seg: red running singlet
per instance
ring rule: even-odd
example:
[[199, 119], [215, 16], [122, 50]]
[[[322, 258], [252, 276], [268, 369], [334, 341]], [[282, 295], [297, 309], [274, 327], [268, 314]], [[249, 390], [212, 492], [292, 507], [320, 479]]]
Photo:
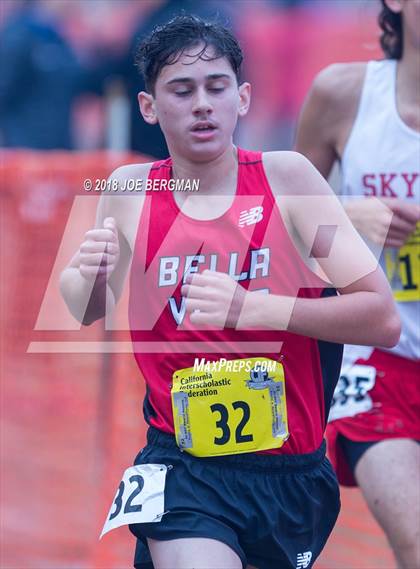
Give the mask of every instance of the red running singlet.
[[[196, 358], [214, 361], [223, 358], [229, 360], [259, 356], [282, 362], [284, 368], [290, 437], [281, 448], [261, 451], [265, 453], [301, 454], [315, 451], [321, 445], [332, 394], [340, 371], [342, 346], [282, 331], [196, 328], [190, 322], [180, 291], [186, 274], [210, 269], [229, 274], [249, 291], [264, 289], [272, 294], [313, 298], [335, 293], [307, 268], [289, 237], [265, 174], [261, 154], [238, 149], [238, 176], [236, 194], [230, 208], [218, 219], [202, 221], [187, 217], [178, 207], [171, 191], [151, 191], [147, 193], [139, 224], [130, 277], [129, 319], [135, 358], [147, 384], [147, 394], [144, 407], [146, 421], [161, 431], [174, 433], [170, 390], [174, 371], [193, 366]], [[153, 163], [148, 179], [160, 183], [172, 179], [171, 159]]]

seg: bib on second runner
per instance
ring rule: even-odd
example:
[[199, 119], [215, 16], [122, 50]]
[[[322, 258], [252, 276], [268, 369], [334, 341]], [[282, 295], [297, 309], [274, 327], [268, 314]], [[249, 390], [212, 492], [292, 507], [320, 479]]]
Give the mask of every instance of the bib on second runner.
[[385, 253], [385, 263], [387, 276], [391, 286], [396, 301], [401, 302], [420, 301], [420, 222], [418, 222], [414, 233], [410, 235], [406, 243], [398, 250], [387, 250]]

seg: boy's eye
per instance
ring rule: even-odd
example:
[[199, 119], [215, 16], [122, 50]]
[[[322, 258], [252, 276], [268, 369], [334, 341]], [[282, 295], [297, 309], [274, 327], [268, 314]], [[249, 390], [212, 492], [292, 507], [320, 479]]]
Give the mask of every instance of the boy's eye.
[[211, 87], [210, 86], [209, 91], [219, 93], [217, 92], [221, 92], [224, 91], [224, 87]]
[[175, 94], [178, 96], [183, 96], [187, 95], [191, 93], [191, 90], [184, 90], [180, 91], [175, 91]]

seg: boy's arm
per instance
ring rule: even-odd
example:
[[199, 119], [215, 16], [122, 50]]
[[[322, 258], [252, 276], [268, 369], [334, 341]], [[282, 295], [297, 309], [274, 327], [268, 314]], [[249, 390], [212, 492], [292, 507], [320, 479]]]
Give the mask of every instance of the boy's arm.
[[[60, 276], [60, 287], [61, 293], [72, 315], [84, 325], [88, 325], [110, 313], [114, 308], [122, 292], [125, 280], [130, 264], [138, 225], [144, 201], [144, 195], [120, 194], [114, 195], [102, 195], [99, 203], [94, 228], [86, 233], [80, 247]], [[120, 185], [128, 178], [147, 178], [150, 164], [129, 166], [117, 169], [109, 178], [117, 179]]]
[[290, 152], [264, 154], [264, 161], [266, 174], [277, 201], [282, 217], [287, 217], [295, 228], [306, 250], [303, 254], [306, 262], [312, 255], [319, 264], [330, 282], [325, 282], [325, 287], [332, 286], [339, 290], [341, 296], [315, 299], [288, 297], [247, 291], [227, 275], [210, 271], [190, 277], [188, 284], [182, 286], [182, 294], [187, 297], [186, 306], [193, 324], [243, 328], [285, 330], [302, 335], [332, 342], [372, 345], [391, 347], [398, 342], [400, 331], [400, 322], [389, 286], [376, 260], [355, 230], [337, 198], [323, 177], [302, 155]]
[[[289, 331], [330, 341], [391, 347], [398, 342], [400, 331], [400, 322], [389, 285], [375, 258], [354, 228], [338, 199], [325, 180], [306, 158], [296, 153], [272, 153], [267, 160], [267, 175], [276, 197], [280, 212], [284, 209], [305, 246], [305, 259], [314, 258], [330, 282], [341, 294], [337, 297], [314, 299], [293, 299], [293, 307], [288, 325]], [[271, 327], [275, 327], [276, 314], [284, 311], [275, 310], [286, 300], [272, 296], [262, 300], [265, 314]]]
[[112, 312], [118, 298], [111, 283], [123, 279], [127, 269], [131, 252], [124, 245], [120, 247], [121, 240], [118, 235], [115, 218], [109, 216], [104, 220], [102, 228], [98, 227], [87, 232], [79, 250], [73, 257], [60, 276], [60, 289], [63, 297], [70, 311], [75, 318], [84, 325], [88, 325]]

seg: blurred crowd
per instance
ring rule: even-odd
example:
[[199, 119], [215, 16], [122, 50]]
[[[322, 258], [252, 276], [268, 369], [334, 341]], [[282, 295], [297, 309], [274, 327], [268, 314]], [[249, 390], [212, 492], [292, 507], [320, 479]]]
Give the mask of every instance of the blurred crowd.
[[244, 79], [252, 81], [254, 101], [251, 112], [241, 126], [238, 135], [240, 143], [250, 148], [272, 149], [290, 146], [294, 122], [306, 90], [317, 71], [326, 64], [339, 58], [346, 60], [353, 59], [362, 50], [366, 51], [364, 59], [369, 59], [376, 48], [375, 26], [376, 0], [233, 0], [229, 2], [218, 0], [2, 0], [0, 26], [0, 146], [39, 149], [67, 149], [90, 150], [101, 148], [129, 149], [160, 158], [168, 154], [159, 128], [146, 125], [139, 115], [136, 94], [145, 87], [135, 67], [133, 54], [138, 43], [154, 26], [167, 20], [182, 10], [207, 18], [217, 18], [229, 23], [241, 40], [245, 53]]

